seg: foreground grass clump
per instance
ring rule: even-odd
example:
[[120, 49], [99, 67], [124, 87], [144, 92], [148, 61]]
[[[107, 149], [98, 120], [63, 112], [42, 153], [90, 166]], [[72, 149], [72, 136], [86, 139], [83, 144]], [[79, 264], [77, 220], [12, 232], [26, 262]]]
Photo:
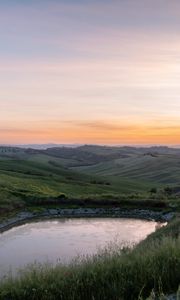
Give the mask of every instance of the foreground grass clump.
[[20, 276], [14, 279], [10, 278], [3, 280], [0, 285], [0, 300], [7, 300], [11, 299], [16, 300], [25, 299], [29, 300], [33, 299], [42, 300], [55, 300], [59, 299], [66, 300], [126, 300], [147, 299], [152, 293], [167, 294], [177, 291], [180, 283], [180, 220], [178, 219], [166, 227], [159, 230], [133, 249], [124, 249], [110, 248], [90, 258], [82, 259], [73, 263], [69, 266], [57, 265], [56, 267], [50, 266], [36, 266], [32, 267], [28, 270], [21, 272]]

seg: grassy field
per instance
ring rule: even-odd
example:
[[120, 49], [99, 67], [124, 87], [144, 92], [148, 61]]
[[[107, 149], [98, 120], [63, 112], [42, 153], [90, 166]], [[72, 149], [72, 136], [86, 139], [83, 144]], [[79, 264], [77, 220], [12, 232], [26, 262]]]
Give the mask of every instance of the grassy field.
[[[74, 199], [105, 199], [109, 200], [114, 199], [154, 199], [163, 200], [170, 197], [162, 191], [168, 186], [175, 188], [176, 192], [180, 192], [180, 187], [179, 183], [180, 177], [180, 157], [179, 150], [159, 148], [151, 149], [123, 147], [122, 148], [110, 147], [85, 146], [74, 149], [68, 148], [53, 148], [45, 150], [39, 150], [5, 147], [0, 147], [0, 214], [33, 204], [37, 201], [48, 201], [57, 202], [63, 198]], [[179, 201], [178, 193], [172, 193], [170, 201]], [[157, 188], [157, 193], [149, 193], [153, 188]]]
[[84, 166], [73, 168], [81, 172], [93, 175], [105, 176], [110, 177], [114, 180], [120, 180], [123, 178], [134, 180], [141, 180], [145, 185], [145, 182], [152, 183], [159, 185], [179, 184], [180, 174], [180, 157], [176, 155], [159, 155], [155, 156], [147, 155], [138, 155], [126, 158], [122, 158], [116, 159], [112, 161], [105, 162], [90, 166]]
[[43, 266], [39, 265], [33, 266], [20, 273], [19, 277], [4, 279], [0, 284], [0, 300], [8, 300], [6, 299], [20, 300], [25, 299], [30, 300], [34, 299], [43, 300], [55, 300], [59, 299], [66, 300], [111, 300], [120, 300], [166, 299], [164, 295], [168, 295], [177, 291], [180, 283], [180, 219], [176, 219], [166, 227], [160, 229], [151, 235], [145, 240], [132, 249], [126, 249], [120, 250], [117, 246], [108, 248], [95, 256], [84, 259], [79, 259], [68, 266], [58, 265], [54, 267], [49, 265]]

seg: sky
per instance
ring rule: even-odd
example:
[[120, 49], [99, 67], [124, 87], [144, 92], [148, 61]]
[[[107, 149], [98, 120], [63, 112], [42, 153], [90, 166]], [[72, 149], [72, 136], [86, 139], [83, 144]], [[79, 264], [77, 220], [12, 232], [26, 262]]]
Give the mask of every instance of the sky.
[[0, 0], [0, 144], [43, 143], [73, 143], [125, 145], [137, 145], [142, 144], [175, 145], [180, 144], [180, 0], [174, 0], [35, 0]]

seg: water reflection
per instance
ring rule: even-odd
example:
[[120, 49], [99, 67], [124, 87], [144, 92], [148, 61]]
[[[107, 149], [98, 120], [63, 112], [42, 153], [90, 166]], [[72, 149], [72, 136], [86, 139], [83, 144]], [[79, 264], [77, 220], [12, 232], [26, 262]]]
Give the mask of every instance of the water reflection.
[[42, 262], [50, 261], [54, 263], [59, 259], [63, 262], [67, 263], [73, 258], [78, 255], [94, 254], [99, 247], [102, 248], [116, 239], [120, 245], [131, 243], [136, 243], [145, 238], [149, 234], [156, 230], [157, 223], [153, 221], [138, 220], [134, 219], [102, 218], [79, 218], [77, 219], [63, 219], [47, 220], [29, 223], [13, 228], [1, 234], [0, 235], [0, 272], [2, 276], [11, 266], [13, 270], [35, 261]]

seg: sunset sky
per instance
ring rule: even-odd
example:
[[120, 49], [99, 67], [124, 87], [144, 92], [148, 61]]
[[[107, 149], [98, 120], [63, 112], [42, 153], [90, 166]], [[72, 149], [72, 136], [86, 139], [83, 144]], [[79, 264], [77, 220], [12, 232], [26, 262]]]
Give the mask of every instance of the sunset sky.
[[0, 144], [46, 143], [51, 142], [60, 143], [119, 144], [137, 145], [142, 144], [160, 144], [175, 145], [180, 144], [180, 0], [58, 0], [1, 0], [0, 5]]

